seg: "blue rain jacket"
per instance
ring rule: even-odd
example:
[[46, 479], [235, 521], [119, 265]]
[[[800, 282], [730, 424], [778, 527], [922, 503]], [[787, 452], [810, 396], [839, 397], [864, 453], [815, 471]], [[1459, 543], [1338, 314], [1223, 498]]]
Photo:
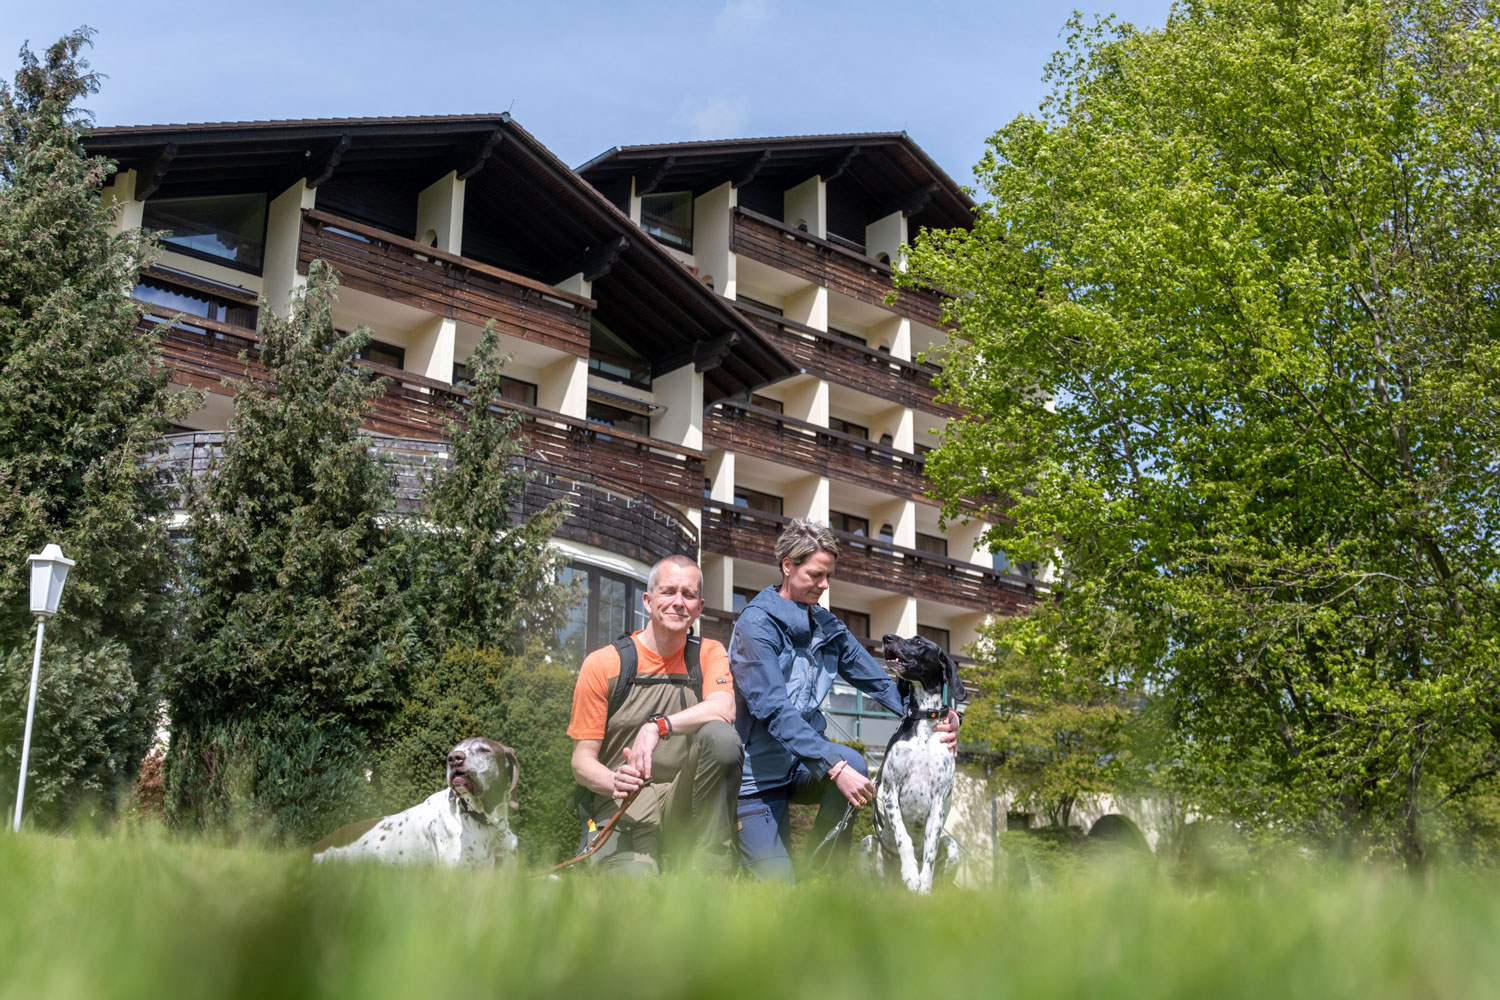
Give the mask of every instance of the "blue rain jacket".
[[820, 777], [842, 758], [824, 734], [827, 722], [819, 708], [837, 675], [899, 716], [905, 711], [894, 682], [872, 656], [833, 614], [819, 605], [805, 605], [782, 598], [774, 586], [766, 588], [747, 605], [735, 624], [728, 651], [737, 702], [736, 727], [746, 751], [740, 795], [751, 795], [788, 784], [799, 761]]

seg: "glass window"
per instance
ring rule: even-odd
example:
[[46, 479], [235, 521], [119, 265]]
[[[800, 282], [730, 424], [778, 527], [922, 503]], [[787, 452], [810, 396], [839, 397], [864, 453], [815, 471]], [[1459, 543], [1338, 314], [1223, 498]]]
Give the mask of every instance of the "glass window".
[[870, 636], [870, 618], [868, 614], [843, 608], [831, 607], [831, 613], [843, 623], [856, 638], [867, 640]]
[[751, 401], [752, 405], [779, 413], [784, 413], [784, 408], [782, 402], [763, 395], [756, 394], [751, 396]]
[[944, 537], [917, 532], [915, 539], [915, 547], [917, 551], [946, 557], [948, 553], [947, 541]]
[[693, 200], [691, 191], [677, 191], [644, 195], [641, 200], [641, 228], [661, 242], [690, 253], [693, 246]]
[[830, 526], [835, 530], [868, 537], [869, 531], [869, 519], [842, 512], [830, 510]]
[[736, 614], [741, 613], [747, 605], [759, 592], [749, 589], [735, 587], [732, 592], [732, 602], [733, 606], [731, 610]]
[[651, 385], [652, 377], [650, 364], [643, 356], [596, 318], [591, 316], [591, 332], [590, 355], [588, 363], [589, 370], [606, 378], [649, 389]]
[[647, 621], [642, 602], [645, 582], [582, 564], [574, 564], [560, 569], [559, 578], [562, 582], [576, 582], [583, 592], [583, 600], [572, 611], [568, 620], [557, 632], [557, 642], [568, 660], [576, 669], [588, 652], [606, 645], [623, 633], [636, 631], [646, 626]]
[[828, 332], [845, 339], [861, 345], [867, 345], [867, 341], [864, 337], [830, 326]]
[[[500, 379], [501, 398], [510, 401], [535, 406], [537, 398], [537, 385], [532, 383], [502, 375]], [[452, 381], [455, 386], [464, 387], [472, 384], [471, 372], [467, 364], [453, 363]]]
[[372, 339], [360, 352], [358, 357], [363, 360], [393, 368], [404, 369], [404, 348], [384, 342]]
[[783, 503], [782, 498], [771, 494], [758, 492], [747, 488], [737, 487], [735, 491], [734, 500], [735, 505], [747, 508], [751, 510], [778, 515], [783, 514]]
[[868, 439], [869, 435], [868, 428], [837, 417], [829, 417], [829, 425], [831, 429], [857, 437]]
[[263, 194], [149, 199], [143, 207], [143, 228], [163, 234], [163, 242], [174, 249], [223, 261], [238, 268], [259, 273], [263, 260], [266, 224], [267, 197]]
[[758, 308], [764, 311], [772, 313], [778, 316], [784, 315], [783, 310], [780, 308], [758, 300], [746, 295], [741, 294], [737, 296], [736, 301]]
[[634, 412], [589, 399], [586, 406], [587, 419], [606, 424], [617, 429], [646, 436], [650, 436], [650, 419], [647, 415]]
[[176, 285], [154, 279], [144, 279], [137, 284], [133, 292], [133, 298], [163, 308], [157, 312], [165, 311], [174, 315], [179, 313], [252, 329], [256, 326], [257, 311], [255, 306], [219, 296], [203, 290]]
[[950, 644], [951, 640], [950, 630], [933, 626], [918, 624], [917, 629], [917, 634], [934, 642], [945, 652], [951, 654]]

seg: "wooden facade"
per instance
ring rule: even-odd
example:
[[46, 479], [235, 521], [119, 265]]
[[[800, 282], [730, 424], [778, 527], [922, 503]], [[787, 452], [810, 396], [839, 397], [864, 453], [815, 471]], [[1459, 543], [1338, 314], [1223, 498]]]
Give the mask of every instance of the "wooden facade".
[[[891, 593], [904, 594], [981, 612], [1012, 614], [1026, 610], [1036, 599], [1035, 581], [951, 558], [900, 547], [881, 540], [835, 531], [841, 545], [837, 574], [839, 578]], [[783, 516], [705, 501], [701, 543], [704, 551], [774, 566], [774, 542], [789, 519]]]
[[[890, 309], [899, 314], [932, 327], [942, 328], [943, 301], [941, 296], [928, 290], [895, 288], [890, 265], [747, 208], [735, 207], [730, 250], [863, 303]], [[887, 306], [886, 298], [895, 291], [895, 301]]]
[[931, 503], [924, 493], [927, 484], [922, 474], [924, 463], [919, 456], [817, 424], [784, 416], [780, 413], [740, 401], [728, 400], [718, 403], [704, 418], [704, 439], [710, 445], [863, 486], [905, 498]]
[[941, 371], [936, 366], [902, 359], [832, 332], [818, 330], [747, 303], [736, 303], [737, 307], [760, 329], [774, 345], [809, 373], [836, 384], [947, 418], [961, 415], [964, 411], [957, 405], [937, 400], [937, 390], [932, 380]]
[[[561, 501], [568, 509], [568, 515], [556, 533], [561, 538], [593, 545], [648, 563], [671, 553], [697, 557], [699, 535], [693, 524], [679, 511], [647, 492], [593, 473], [525, 457], [516, 463], [532, 476], [511, 516], [518, 521], [537, 515], [549, 505]], [[402, 513], [418, 512], [422, 482], [433, 467], [447, 463], [447, 457], [430, 441], [371, 435], [372, 445], [389, 464], [397, 480], [397, 510]], [[158, 465], [176, 487], [189, 478], [204, 475], [222, 445], [224, 432], [186, 432], [167, 435]]]
[[347, 219], [315, 210], [304, 210], [297, 267], [305, 275], [313, 259], [323, 259], [339, 270], [342, 286], [481, 327], [493, 319], [499, 332], [555, 348], [579, 357], [588, 357], [590, 341], [590, 315], [596, 302], [467, 258], [438, 250]]

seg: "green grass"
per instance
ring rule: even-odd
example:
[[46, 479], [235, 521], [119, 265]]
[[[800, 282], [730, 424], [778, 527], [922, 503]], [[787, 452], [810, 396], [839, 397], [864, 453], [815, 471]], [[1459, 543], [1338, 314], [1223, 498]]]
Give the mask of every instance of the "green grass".
[[1488, 880], [1440, 879], [1425, 887], [1403, 877], [1366, 874], [1253, 881], [1230, 890], [1185, 890], [1158, 876], [1094, 870], [1050, 890], [948, 890], [927, 898], [845, 884], [782, 887], [678, 877], [639, 883], [573, 875], [560, 881], [528, 880], [509, 874], [310, 865], [299, 856], [175, 843], [158, 836], [56, 838], [31, 833], [0, 836], [0, 997], [406, 997], [575, 997], [590, 1000], [643, 997], [783, 998], [955, 997], [1360, 997], [1480, 997], [1500, 993], [1500, 895]]

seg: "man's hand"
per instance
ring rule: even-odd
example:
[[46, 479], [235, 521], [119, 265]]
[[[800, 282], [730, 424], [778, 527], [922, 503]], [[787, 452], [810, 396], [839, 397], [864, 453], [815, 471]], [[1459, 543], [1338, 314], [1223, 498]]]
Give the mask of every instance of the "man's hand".
[[646, 781], [639, 768], [630, 763], [630, 751], [627, 749], [627, 762], [614, 772], [614, 785], [611, 796], [616, 799], [623, 799], [643, 787]]
[[940, 723], [935, 724], [934, 731], [938, 733], [940, 741], [948, 747], [956, 757], [957, 751], [958, 731], [961, 724], [961, 716], [953, 709], [949, 707], [947, 717]]
[[874, 783], [854, 768], [846, 765], [838, 768], [833, 780], [836, 786], [853, 808], [860, 808], [872, 801], [875, 793]]
[[655, 722], [648, 722], [640, 727], [636, 738], [632, 744], [625, 752], [627, 763], [633, 766], [645, 780], [650, 780], [653, 753], [660, 740]]

